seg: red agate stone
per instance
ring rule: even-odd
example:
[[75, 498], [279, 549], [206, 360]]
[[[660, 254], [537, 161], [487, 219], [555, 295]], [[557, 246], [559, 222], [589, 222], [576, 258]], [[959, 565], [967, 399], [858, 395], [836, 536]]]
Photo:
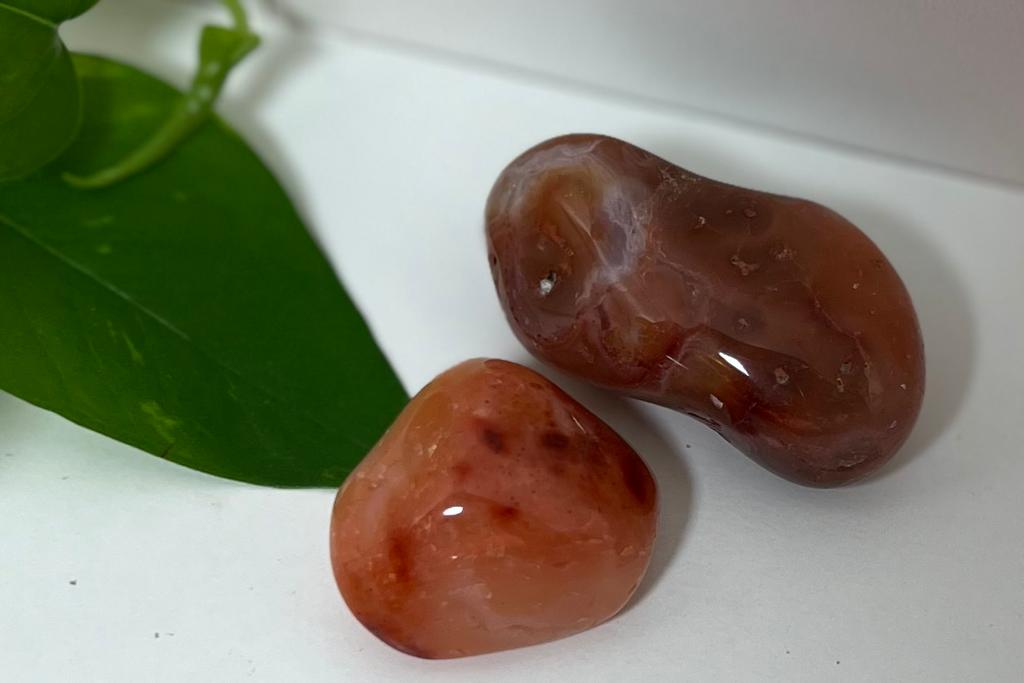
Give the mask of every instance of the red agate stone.
[[537, 357], [591, 382], [692, 415], [712, 427], [743, 452], [772, 471], [799, 483], [818, 486], [840, 485], [866, 476], [887, 461], [906, 439], [917, 417], [925, 386], [923, 347], [915, 311], [902, 281], [880, 250], [862, 231], [836, 213], [814, 202], [744, 189], [698, 176], [621, 140], [595, 135], [570, 135], [543, 142], [515, 159], [496, 180], [485, 211], [491, 270], [503, 308], [517, 337]]
[[642, 459], [607, 425], [541, 375], [516, 364], [495, 360], [472, 360], [443, 373], [417, 395], [338, 492], [331, 525], [331, 553], [335, 576], [343, 597], [357, 619], [378, 637], [398, 649], [423, 658], [450, 658], [514, 648], [560, 638], [597, 625], [620, 611], [641, 580], [650, 559], [657, 514], [655, 483]]

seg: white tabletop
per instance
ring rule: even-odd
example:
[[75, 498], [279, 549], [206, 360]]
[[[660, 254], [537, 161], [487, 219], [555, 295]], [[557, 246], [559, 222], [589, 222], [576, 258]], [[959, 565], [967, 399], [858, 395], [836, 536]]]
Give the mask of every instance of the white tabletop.
[[[545, 371], [608, 421], [647, 459], [659, 481], [663, 511], [652, 569], [631, 606], [609, 623], [576, 637], [519, 651], [434, 663], [403, 655], [378, 642], [352, 618], [335, 589], [326, 546], [333, 491], [259, 488], [202, 475], [154, 458], [0, 393], [0, 678], [11, 681], [489, 681], [1017, 681], [1024, 666], [1024, 460], [1021, 456], [1022, 337], [1024, 333], [1024, 190], [732, 124], [379, 41], [330, 33], [297, 34], [261, 15], [256, 23], [269, 37], [232, 83], [221, 109], [277, 172], [330, 256], [410, 392], [462, 358], [486, 355], [530, 362], [503, 320], [490, 280], [483, 246], [482, 209], [491, 182], [509, 159], [538, 140], [567, 131], [600, 132], [622, 137], [701, 174], [755, 188], [812, 198], [843, 212], [880, 245], [903, 276], [918, 308], [928, 355], [928, 387], [923, 413], [909, 443], [884, 472], [866, 483], [838, 490], [804, 489], [768, 474], [693, 420], [658, 408], [611, 397]], [[149, 0], [106, 0], [65, 32], [72, 47], [123, 57], [183, 84], [193, 61], [195, 30], [206, 10]]]

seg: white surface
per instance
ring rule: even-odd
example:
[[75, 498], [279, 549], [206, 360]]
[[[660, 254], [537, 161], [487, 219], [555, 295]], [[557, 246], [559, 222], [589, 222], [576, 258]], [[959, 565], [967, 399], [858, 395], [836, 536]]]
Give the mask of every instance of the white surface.
[[1011, 180], [1024, 183], [1024, 3], [1019, 0], [558, 0], [345, 0], [278, 0], [314, 17], [354, 31], [420, 45], [673, 104], [681, 104], [743, 120]]
[[[467, 681], [1017, 681], [1024, 663], [1024, 477], [1019, 416], [1024, 374], [1020, 360], [1024, 192], [601, 98], [567, 87], [551, 87], [368, 42], [278, 35], [245, 65], [222, 108], [279, 172], [371, 322], [408, 388], [415, 390], [436, 373], [463, 358], [484, 355], [526, 360], [501, 316], [485, 265], [481, 210], [492, 179], [512, 156], [538, 140], [565, 131], [600, 131], [624, 137], [701, 173], [761, 189], [810, 197], [836, 208], [863, 227], [891, 257], [915, 298], [924, 328], [930, 384], [922, 417], [908, 446], [882, 476], [849, 489], [803, 489], [766, 473], [690, 418], [562, 383], [623, 434], [651, 464], [662, 491], [663, 515], [653, 568], [633, 606], [609, 623], [577, 637], [529, 649], [456, 661], [426, 662], [400, 654], [379, 643], [352, 619], [334, 588], [328, 560], [327, 527], [333, 492], [260, 489], [190, 472], [91, 433], [0, 394], [0, 678], [6, 681]], [[131, 58], [182, 82], [192, 61], [194, 10], [147, 0], [106, 0], [67, 34], [73, 45]]]

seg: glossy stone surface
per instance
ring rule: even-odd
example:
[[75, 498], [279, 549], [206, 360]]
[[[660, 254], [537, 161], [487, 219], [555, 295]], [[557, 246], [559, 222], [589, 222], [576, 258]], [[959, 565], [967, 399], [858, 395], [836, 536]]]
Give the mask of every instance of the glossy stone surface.
[[916, 314], [903, 283], [884, 255], [864, 233], [835, 212], [810, 201], [752, 191], [703, 178], [623, 141], [597, 135], [569, 135], [544, 142], [515, 159], [497, 179], [486, 206], [486, 228], [490, 262], [499, 297], [515, 334], [532, 353], [553, 365], [605, 387], [680, 410], [705, 422], [747, 455], [774, 472], [804, 485], [842, 485], [871, 473], [891, 457], [907, 437], [917, 417], [924, 390], [924, 353]]
[[559, 638], [590, 628], [618, 613], [638, 585], [648, 564], [655, 533], [657, 511], [655, 483], [642, 459], [607, 425], [542, 376], [517, 364], [494, 360], [472, 360], [444, 372], [417, 395], [338, 492], [332, 519], [331, 553], [335, 576], [343, 597], [357, 619], [382, 640], [407, 653], [428, 658], [457, 657], [519, 647]]

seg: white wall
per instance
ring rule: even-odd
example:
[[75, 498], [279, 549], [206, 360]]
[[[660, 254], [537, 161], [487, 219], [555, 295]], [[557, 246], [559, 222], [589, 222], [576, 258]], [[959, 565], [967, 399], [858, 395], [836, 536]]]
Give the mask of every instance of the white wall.
[[497, 0], [280, 0], [338, 26], [485, 59], [832, 140], [1018, 182], [1024, 182], [1024, 0]]

